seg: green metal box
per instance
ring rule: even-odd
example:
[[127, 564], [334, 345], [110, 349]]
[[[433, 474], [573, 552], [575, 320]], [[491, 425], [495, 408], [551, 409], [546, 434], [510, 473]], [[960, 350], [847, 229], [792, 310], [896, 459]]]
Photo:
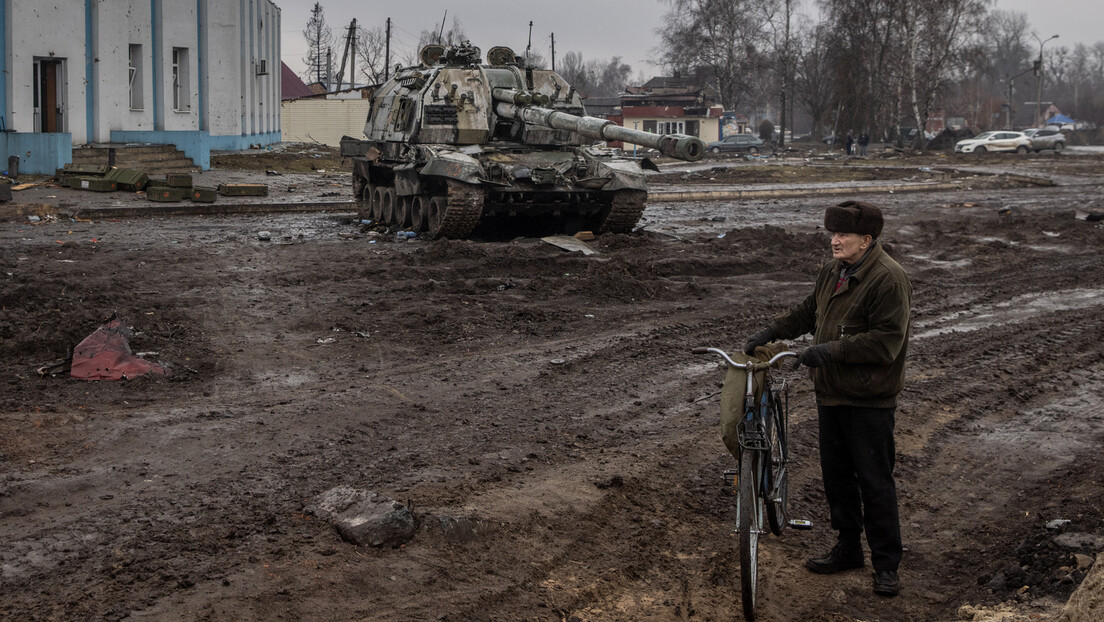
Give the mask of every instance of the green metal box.
[[71, 175], [92, 176], [102, 176], [107, 174], [109, 169], [108, 165], [88, 164], [76, 164], [69, 162], [64, 165], [60, 170]]
[[166, 175], [166, 182], [169, 187], [182, 188], [189, 188], [193, 186], [192, 176], [188, 174], [170, 173]]
[[117, 188], [117, 183], [113, 180], [100, 177], [92, 177], [76, 176], [71, 178], [70, 183], [70, 188], [98, 192], [114, 192]]
[[217, 197], [217, 188], [200, 186], [195, 186], [191, 189], [190, 196], [191, 200], [195, 202], [212, 203], [216, 201]]
[[182, 188], [165, 187], [148, 188], [146, 193], [147, 199], [158, 202], [177, 202], [181, 201], [188, 196], [188, 189]]
[[140, 191], [145, 189], [149, 182], [149, 177], [145, 172], [133, 169], [118, 168], [114, 168], [106, 174], [106, 178], [115, 180], [119, 190], [130, 191]]

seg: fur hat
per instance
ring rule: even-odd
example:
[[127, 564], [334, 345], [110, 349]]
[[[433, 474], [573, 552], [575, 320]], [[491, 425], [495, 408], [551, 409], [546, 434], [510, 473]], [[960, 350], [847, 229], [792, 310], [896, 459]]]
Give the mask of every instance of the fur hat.
[[872, 204], [856, 201], [845, 201], [837, 205], [828, 207], [825, 213], [824, 226], [827, 231], [835, 233], [856, 233], [862, 235], [870, 235], [873, 239], [877, 239], [883, 228], [883, 216], [881, 210]]

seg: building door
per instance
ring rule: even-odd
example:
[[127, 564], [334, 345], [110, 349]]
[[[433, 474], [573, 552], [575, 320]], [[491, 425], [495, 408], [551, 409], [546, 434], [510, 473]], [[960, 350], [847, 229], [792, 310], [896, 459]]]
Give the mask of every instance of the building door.
[[48, 133], [67, 132], [65, 94], [67, 89], [64, 71], [64, 59], [35, 58], [33, 71], [34, 87], [33, 99], [34, 107], [34, 131]]

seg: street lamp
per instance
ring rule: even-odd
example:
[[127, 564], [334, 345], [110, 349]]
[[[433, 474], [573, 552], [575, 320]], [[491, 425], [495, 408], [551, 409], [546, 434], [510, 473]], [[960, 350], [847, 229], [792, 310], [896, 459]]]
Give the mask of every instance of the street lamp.
[[1032, 37], [1039, 42], [1039, 55], [1036, 68], [1037, 84], [1036, 111], [1036, 123], [1041, 122], [1041, 96], [1043, 76], [1043, 45], [1047, 42], [1060, 36], [1056, 34], [1042, 41], [1035, 33], [1032, 33]]

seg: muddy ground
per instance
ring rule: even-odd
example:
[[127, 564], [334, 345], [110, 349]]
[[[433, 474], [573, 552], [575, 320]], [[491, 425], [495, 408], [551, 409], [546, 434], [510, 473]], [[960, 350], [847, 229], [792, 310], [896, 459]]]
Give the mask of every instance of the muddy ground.
[[[0, 618], [15, 620], [739, 620], [734, 498], [720, 475], [734, 464], [718, 437], [720, 367], [688, 353], [696, 345], [737, 349], [748, 334], [807, 294], [828, 246], [818, 224], [829, 197], [741, 202], [653, 203], [636, 234], [599, 236], [588, 258], [527, 238], [498, 241], [406, 241], [356, 225], [350, 213], [0, 222]], [[1104, 549], [1104, 468], [1099, 459], [1104, 432], [1104, 228], [1075, 214], [1104, 207], [1104, 160], [1067, 154], [983, 161], [980, 165], [1057, 178], [1059, 186], [863, 195], [886, 209], [885, 242], [913, 279], [916, 292], [907, 384], [897, 416], [898, 479], [905, 546], [902, 596], [888, 601], [871, 594], [869, 569], [828, 577], [809, 574], [802, 562], [833, 544], [820, 482], [811, 386], [803, 372], [782, 372], [792, 386], [791, 511], [815, 526], [761, 542], [762, 621], [957, 620], [961, 606], [1007, 608], [1017, 620], [1050, 618], [1086, 574], [1085, 561]], [[409, 503], [419, 521], [414, 540], [395, 550], [353, 546], [305, 509], [318, 494], [344, 484]], [[173, 366], [172, 376], [96, 383], [38, 375], [114, 312], [134, 328], [133, 349]], [[1045, 528], [1054, 518], [1072, 521], [1063, 535]]]

